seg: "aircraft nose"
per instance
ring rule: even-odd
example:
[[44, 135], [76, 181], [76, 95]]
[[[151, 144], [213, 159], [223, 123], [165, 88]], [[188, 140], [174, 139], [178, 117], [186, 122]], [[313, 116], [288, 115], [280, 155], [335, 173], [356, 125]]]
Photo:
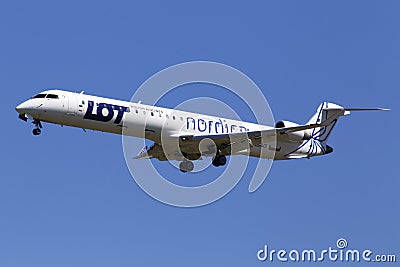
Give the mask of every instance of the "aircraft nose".
[[24, 102], [22, 103], [15, 108], [15, 109], [18, 113], [22, 114], [26, 113], [27, 107], [27, 106], [26, 102]]
[[15, 109], [18, 113], [22, 113], [22, 104], [18, 105]]

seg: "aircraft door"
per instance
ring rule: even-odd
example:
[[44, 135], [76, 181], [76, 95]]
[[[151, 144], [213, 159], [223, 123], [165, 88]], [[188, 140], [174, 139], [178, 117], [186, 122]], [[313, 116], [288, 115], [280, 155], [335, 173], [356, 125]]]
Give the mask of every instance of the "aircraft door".
[[77, 106], [78, 106], [76, 94], [70, 94], [68, 97], [68, 115], [70, 115], [75, 116], [77, 112]]

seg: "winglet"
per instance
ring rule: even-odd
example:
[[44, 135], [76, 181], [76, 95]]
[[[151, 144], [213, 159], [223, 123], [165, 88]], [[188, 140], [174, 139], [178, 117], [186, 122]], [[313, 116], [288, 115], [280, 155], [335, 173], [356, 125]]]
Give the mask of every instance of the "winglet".
[[148, 155], [147, 150], [148, 152], [148, 146], [144, 146], [136, 157], [132, 158], [135, 159], [146, 159], [151, 158]]

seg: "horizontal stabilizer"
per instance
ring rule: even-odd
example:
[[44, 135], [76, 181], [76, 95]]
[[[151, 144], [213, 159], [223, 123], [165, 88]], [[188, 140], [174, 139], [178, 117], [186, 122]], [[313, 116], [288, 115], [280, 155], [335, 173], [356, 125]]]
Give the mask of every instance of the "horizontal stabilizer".
[[391, 109], [385, 108], [345, 108], [346, 111], [375, 111], [373, 110], [382, 111], [388, 111]]

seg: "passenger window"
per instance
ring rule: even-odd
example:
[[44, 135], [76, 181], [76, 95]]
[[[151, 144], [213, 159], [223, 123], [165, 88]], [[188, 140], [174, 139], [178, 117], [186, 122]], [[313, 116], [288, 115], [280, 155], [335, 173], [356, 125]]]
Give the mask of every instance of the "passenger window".
[[180, 117], [181, 121], [183, 121], [183, 117]]
[[166, 116], [167, 120], [169, 117], [169, 115], [167, 113]]
[[46, 94], [37, 94], [37, 95], [32, 98], [45, 98], [46, 96]]
[[154, 114], [155, 113], [151, 112], [151, 116], [154, 116]]
[[173, 120], [175, 120], [175, 118], [177, 117], [173, 116]]
[[136, 113], [138, 113], [138, 110], [136, 110]]

